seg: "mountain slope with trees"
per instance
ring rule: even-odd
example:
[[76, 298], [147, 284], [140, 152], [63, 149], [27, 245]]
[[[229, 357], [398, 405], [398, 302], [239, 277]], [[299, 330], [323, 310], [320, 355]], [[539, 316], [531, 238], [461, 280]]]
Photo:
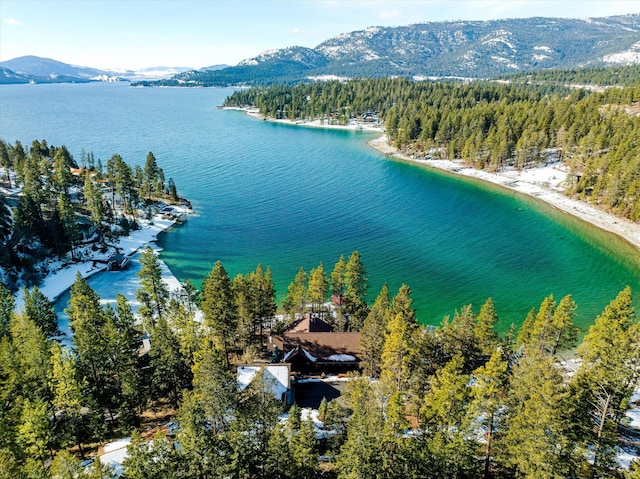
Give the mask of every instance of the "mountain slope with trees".
[[327, 40], [314, 48], [292, 47], [266, 52], [241, 62], [236, 66], [213, 72], [187, 72], [159, 82], [142, 82], [138, 85], [211, 86], [286, 84], [306, 81], [310, 78], [331, 75], [351, 78], [376, 77], [443, 77], [490, 78], [510, 73], [562, 68], [573, 68], [640, 63], [640, 14], [586, 19], [545, 18], [508, 19], [484, 21], [465, 21], [431, 22], [395, 27], [371, 27], [361, 31], [346, 33]]
[[20, 283], [37, 285], [39, 278], [39, 262], [51, 257], [72, 262], [82, 247], [106, 248], [108, 241], [137, 227], [136, 217], [143, 207], [150, 211], [156, 201], [179, 202], [173, 178], [166, 179], [152, 152], [148, 153], [144, 167], [129, 165], [116, 153], [104, 165], [90, 153], [82, 152], [79, 166], [64, 145], [59, 147], [35, 139], [28, 148], [19, 141], [12, 145], [0, 139], [0, 183], [12, 194], [0, 196], [0, 271], [3, 283], [14, 290]]

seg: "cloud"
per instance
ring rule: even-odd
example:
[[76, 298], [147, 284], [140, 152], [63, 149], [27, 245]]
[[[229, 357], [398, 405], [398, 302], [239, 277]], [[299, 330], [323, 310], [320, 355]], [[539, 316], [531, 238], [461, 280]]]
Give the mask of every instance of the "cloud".
[[289, 30], [290, 32], [291, 33], [295, 35], [304, 34], [305, 32], [306, 31], [298, 27], [295, 27]]
[[5, 24], [16, 26], [21, 26], [22, 24], [23, 23], [14, 18], [5, 18], [4, 21]]

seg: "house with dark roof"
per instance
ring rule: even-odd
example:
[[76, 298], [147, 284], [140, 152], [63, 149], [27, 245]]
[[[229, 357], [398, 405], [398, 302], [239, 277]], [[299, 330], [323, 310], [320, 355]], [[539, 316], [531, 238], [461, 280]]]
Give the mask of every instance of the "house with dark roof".
[[360, 332], [332, 332], [329, 324], [312, 315], [307, 314], [303, 319], [295, 323], [281, 335], [270, 337], [270, 346], [277, 360], [290, 365], [292, 371], [307, 373], [340, 373], [359, 369], [359, 345], [361, 336]]

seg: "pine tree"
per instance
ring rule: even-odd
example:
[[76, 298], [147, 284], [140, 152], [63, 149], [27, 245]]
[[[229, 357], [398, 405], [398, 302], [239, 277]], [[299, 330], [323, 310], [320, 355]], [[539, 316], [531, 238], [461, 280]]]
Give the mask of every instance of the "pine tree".
[[573, 418], [577, 423], [582, 425], [583, 436], [594, 449], [594, 459], [593, 468], [594, 474], [606, 474], [609, 469], [614, 467], [618, 434], [617, 430], [632, 393], [638, 382], [639, 373], [637, 367], [640, 356], [640, 327], [637, 322], [632, 303], [631, 289], [627, 286], [605, 309], [590, 328], [577, 352], [582, 359], [582, 363], [572, 383], [582, 403], [580, 418]]
[[191, 382], [191, 374], [180, 352], [179, 342], [167, 324], [165, 318], [161, 317], [158, 321], [152, 337], [152, 347], [149, 353], [152, 372], [151, 382], [152, 398], [158, 400], [167, 397], [172, 405], [177, 406], [181, 398], [184, 387]]
[[30, 319], [39, 327], [47, 337], [54, 336], [59, 333], [57, 325], [57, 316], [52, 302], [35, 286], [30, 290], [23, 288], [22, 293], [24, 301], [24, 314]]
[[410, 290], [407, 286], [403, 285], [393, 300], [390, 310], [391, 315], [387, 322], [384, 346], [381, 357], [382, 361], [380, 379], [390, 393], [408, 388], [411, 371], [411, 362], [413, 351], [414, 339], [417, 329], [414, 312], [411, 307]]
[[16, 365], [18, 369], [17, 386], [20, 392], [20, 396], [34, 400], [41, 399], [49, 401], [48, 375], [50, 368], [50, 343], [42, 331], [34, 322], [24, 315], [20, 314], [14, 314], [10, 324], [10, 335], [16, 358]]
[[142, 304], [140, 314], [147, 320], [148, 326], [152, 331], [157, 320], [163, 318], [164, 312], [169, 296], [169, 292], [166, 284], [162, 278], [162, 272], [158, 258], [155, 252], [148, 245], [143, 251], [140, 258], [141, 268], [137, 274], [140, 279], [140, 287], [136, 292], [136, 297]]
[[101, 462], [99, 457], [96, 457], [92, 465], [85, 471], [83, 476], [80, 476], [84, 479], [115, 479], [117, 476], [115, 472], [111, 466], [107, 464], [104, 464]]
[[421, 420], [425, 427], [429, 429], [447, 433], [453, 431], [460, 431], [465, 429], [467, 425], [463, 424], [465, 417], [465, 410], [471, 395], [469, 384], [470, 376], [463, 373], [464, 360], [461, 355], [455, 355], [431, 380], [431, 389], [425, 398], [420, 413]]
[[319, 310], [321, 305], [324, 303], [328, 292], [328, 281], [322, 263], [320, 263], [318, 267], [311, 270], [309, 277], [308, 292], [307, 296], [312, 305], [312, 313]]
[[67, 194], [72, 182], [72, 176], [70, 168], [73, 161], [69, 152], [66, 147], [62, 146], [56, 150], [53, 160], [53, 180], [56, 192], [58, 193]]
[[364, 322], [361, 332], [360, 348], [362, 357], [361, 363], [365, 374], [370, 377], [378, 377], [380, 373], [382, 352], [383, 352], [387, 325], [388, 312], [390, 305], [389, 291], [386, 283], [381, 290]]
[[212, 270], [205, 279], [202, 286], [202, 301], [201, 308], [204, 314], [205, 320], [205, 324], [210, 330], [218, 342], [224, 353], [225, 361], [225, 365], [229, 366], [229, 354], [234, 343], [238, 325], [238, 315], [232, 288], [232, 283], [228, 275], [221, 262], [217, 261]]
[[144, 189], [146, 193], [148, 199], [150, 199], [154, 183], [156, 182], [157, 177], [159, 169], [157, 163], [157, 161], [153, 153], [150, 151], [147, 155], [143, 175], [144, 173]]
[[282, 305], [284, 309], [288, 314], [291, 322], [295, 321], [295, 315], [303, 312], [306, 303], [307, 287], [307, 275], [302, 267], [301, 267], [297, 273], [292, 283], [288, 287], [287, 294]]
[[0, 284], [0, 339], [6, 335], [9, 331], [9, 326], [15, 305], [15, 300], [13, 296], [9, 290], [5, 288], [4, 284]]
[[571, 470], [575, 451], [568, 439], [568, 426], [564, 421], [562, 404], [568, 399], [568, 392], [564, 386], [562, 376], [551, 357], [538, 354], [534, 351], [533, 355], [524, 357], [514, 370], [509, 397], [509, 406], [504, 433], [496, 449], [500, 454], [502, 462], [515, 468], [518, 474], [524, 477], [547, 479], [562, 477]]
[[118, 399], [117, 406], [121, 424], [131, 426], [137, 425], [138, 421], [137, 411], [143, 407], [147, 399], [144, 389], [144, 380], [140, 368], [138, 347], [140, 335], [135, 328], [136, 321], [127, 298], [121, 294], [116, 294], [116, 307], [113, 318], [116, 334], [112, 341], [112, 359], [117, 381]]
[[228, 429], [230, 420], [229, 411], [234, 409], [237, 405], [237, 383], [235, 378], [229, 371], [225, 364], [223, 352], [210, 341], [206, 340], [204, 346], [196, 353], [192, 370], [193, 374], [194, 397], [198, 400], [201, 405], [205, 420], [216, 435]]
[[495, 328], [499, 318], [492, 298], [490, 296], [482, 306], [476, 318], [476, 324], [474, 332], [478, 345], [482, 354], [487, 356], [491, 355], [496, 347], [499, 343], [499, 337]]
[[0, 246], [3, 250], [3, 252], [0, 256], [0, 260], [4, 263], [9, 261], [9, 251], [8, 244], [14, 229], [14, 221], [11, 209], [8, 206], [4, 197], [0, 197]]
[[10, 170], [13, 166], [13, 162], [7, 145], [4, 141], [0, 139], [0, 167], [4, 168], [6, 181], [10, 190], [12, 186], [10, 174]]
[[53, 459], [52, 463], [49, 469], [49, 474], [52, 479], [75, 479], [82, 476], [83, 470], [80, 464], [80, 460], [78, 459], [67, 450], [62, 450], [57, 452]]
[[81, 410], [83, 406], [83, 394], [82, 385], [77, 379], [76, 364], [76, 360], [69, 349], [63, 348], [59, 345], [55, 344], [52, 351], [51, 360], [52, 366], [51, 371], [50, 384], [53, 394], [52, 404], [55, 410], [56, 414], [61, 413], [69, 421], [70, 431], [75, 437], [76, 444], [81, 455], [84, 455], [82, 446], [80, 425], [81, 419]]
[[84, 194], [87, 207], [90, 213], [91, 219], [98, 231], [103, 233], [104, 229], [103, 223], [105, 219], [106, 211], [102, 192], [92, 179], [88, 170], [85, 174], [84, 187]]
[[78, 235], [77, 218], [74, 209], [70, 202], [69, 198], [62, 194], [59, 194], [56, 207], [59, 215], [61, 225], [65, 240], [65, 251], [70, 250], [72, 259], [74, 259], [74, 247], [76, 243]]
[[536, 320], [536, 312], [535, 308], [529, 311], [529, 312], [519, 328], [518, 332], [515, 346], [519, 348], [528, 344], [531, 338], [533, 327]]
[[272, 276], [272, 272], [269, 266], [265, 271], [260, 263], [256, 269], [255, 273], [251, 274], [251, 278], [255, 286], [257, 297], [256, 301], [257, 305], [257, 315], [256, 320], [258, 323], [261, 348], [264, 349], [264, 328], [267, 324], [271, 327], [277, 308], [275, 300], [275, 288]]
[[26, 457], [43, 463], [47, 457], [51, 439], [52, 439], [52, 424], [49, 419], [51, 412], [44, 401], [38, 398], [33, 400], [27, 398], [23, 403], [19, 426], [18, 426], [16, 439]]
[[233, 289], [238, 315], [238, 335], [240, 343], [245, 353], [249, 350], [256, 338], [255, 319], [257, 316], [256, 294], [253, 281], [239, 273], [233, 280]]
[[384, 463], [384, 445], [381, 440], [380, 433], [383, 429], [383, 416], [371, 383], [368, 378], [356, 378], [348, 383], [345, 392], [345, 399], [349, 408], [353, 411], [347, 426], [347, 437], [345, 442], [342, 446], [337, 461], [337, 466], [339, 473], [339, 477], [350, 478], [368, 478], [379, 477]]
[[[345, 300], [345, 286], [346, 262], [343, 256], [341, 254], [339, 261], [334, 266], [334, 268], [330, 275], [329, 279], [332, 301], [337, 306], [337, 310], [339, 317], [339, 321], [342, 322], [342, 310]], [[334, 328], [338, 331], [343, 331], [345, 328]]]
[[346, 265], [345, 276], [345, 309], [348, 315], [348, 328], [352, 331], [359, 331], [368, 313], [368, 309], [366, 300], [368, 289], [368, 281], [365, 269], [362, 263], [359, 251], [354, 251], [351, 255]]
[[294, 477], [302, 479], [311, 479], [315, 477], [318, 471], [317, 466], [318, 461], [316, 451], [316, 435], [313, 422], [309, 417], [302, 420], [298, 429], [291, 438], [289, 446], [294, 467]]
[[99, 296], [78, 273], [70, 291], [70, 299], [66, 310], [74, 336], [74, 342], [78, 357], [78, 363], [77, 367], [81, 378], [86, 383], [86, 387], [90, 397], [101, 407], [106, 408], [112, 418], [115, 405], [120, 400], [118, 384], [112, 368], [112, 355], [115, 345], [114, 340], [118, 335], [112, 316], [102, 309]]
[[491, 477], [492, 444], [494, 435], [498, 433], [506, 408], [508, 389], [509, 385], [508, 364], [504, 358], [502, 350], [494, 350], [488, 362], [473, 373], [476, 381], [472, 389], [473, 399], [469, 409], [474, 416], [480, 418], [481, 423], [487, 431], [485, 436], [484, 473], [484, 478]]
[[551, 338], [551, 354], [555, 355], [558, 350], [572, 348], [575, 344], [577, 339], [578, 329], [573, 322], [576, 316], [575, 310], [578, 308], [570, 294], [562, 298], [555, 311], [552, 319], [553, 323], [553, 334]]
[[448, 317], [444, 318], [442, 325], [437, 331], [441, 346], [449, 358], [459, 355], [464, 358], [465, 371], [470, 372], [476, 365], [480, 351], [480, 347], [477, 335], [475, 333], [476, 321], [476, 317], [472, 309], [472, 304], [462, 307], [460, 311], [456, 310], [453, 318], [450, 322]]

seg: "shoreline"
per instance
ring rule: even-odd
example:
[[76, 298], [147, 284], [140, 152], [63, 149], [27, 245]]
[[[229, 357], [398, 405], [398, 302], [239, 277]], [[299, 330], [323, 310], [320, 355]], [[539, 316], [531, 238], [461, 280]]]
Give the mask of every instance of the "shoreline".
[[358, 124], [354, 121], [346, 125], [325, 125], [319, 119], [294, 121], [286, 119], [277, 119], [266, 117], [256, 109], [236, 107], [222, 107], [226, 109], [244, 111], [248, 116], [265, 121], [303, 127], [363, 131], [380, 133], [378, 137], [367, 142], [369, 146], [388, 157], [455, 175], [459, 175], [492, 184], [530, 197], [586, 223], [619, 237], [640, 253], [640, 223], [635, 223], [628, 219], [616, 216], [585, 202], [567, 197], [565, 193], [566, 189], [563, 185], [566, 179], [566, 173], [559, 161], [527, 170], [506, 169], [498, 173], [494, 173], [470, 167], [461, 160], [451, 160], [419, 159], [410, 157], [388, 143], [383, 125]]
[[300, 120], [278, 119], [262, 115], [258, 109], [235, 107], [222, 107], [222, 109], [231, 110], [243, 111], [249, 116], [263, 121], [294, 126], [313, 128], [341, 130], [362, 131], [380, 133], [384, 133], [384, 128], [380, 125], [376, 123], [363, 123], [352, 120], [346, 125], [332, 124], [325, 124], [321, 119], [307, 120]]
[[[107, 253], [97, 253], [85, 255], [84, 260], [65, 265], [58, 260], [49, 264], [50, 271], [44, 278], [38, 289], [54, 304], [71, 288], [78, 272], [84, 279], [109, 270], [105, 260], [110, 252], [119, 251], [129, 260], [146, 246], [157, 241], [157, 235], [178, 224], [176, 219], [167, 219], [160, 214], [156, 214], [151, 220], [137, 220], [140, 225], [140, 230], [131, 231], [128, 236], [119, 237], [115, 243], [109, 245]], [[169, 287], [171, 291], [181, 287], [178, 280], [171, 272], [170, 276], [163, 276], [163, 280]], [[24, 307], [20, 290], [15, 296], [16, 304], [14, 308], [18, 309]], [[189, 210], [185, 208], [181, 213], [187, 214]], [[161, 259], [158, 260], [164, 265]]]
[[494, 173], [470, 167], [462, 160], [442, 160], [413, 158], [401, 152], [387, 142], [387, 138], [384, 134], [368, 142], [370, 147], [391, 158], [449, 173], [486, 182], [533, 198], [589, 224], [609, 233], [615, 234], [635, 249], [640, 253], [640, 224], [624, 218], [616, 216], [585, 202], [567, 197], [564, 193], [565, 189], [563, 185], [565, 181], [567, 172], [563, 170], [560, 162], [551, 163], [547, 165], [520, 171], [513, 169], [507, 169], [498, 173]]

